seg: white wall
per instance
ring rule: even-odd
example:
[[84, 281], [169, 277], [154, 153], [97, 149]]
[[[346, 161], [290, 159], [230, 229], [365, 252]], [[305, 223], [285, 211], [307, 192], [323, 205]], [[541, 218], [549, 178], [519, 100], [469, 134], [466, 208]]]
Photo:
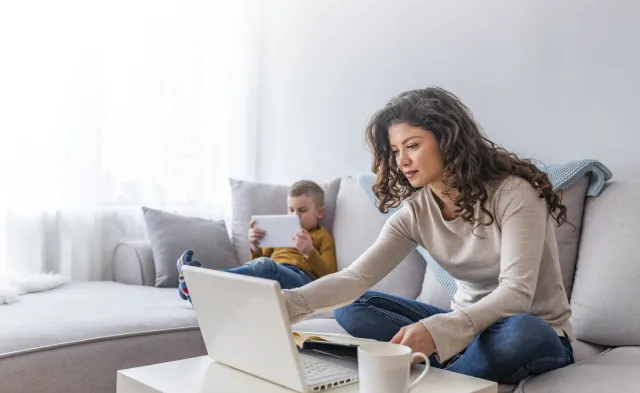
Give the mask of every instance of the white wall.
[[507, 148], [548, 163], [585, 158], [600, 159], [613, 170], [616, 178], [640, 178], [640, 141], [637, 123], [640, 83], [640, 2], [625, 0], [471, 0], [463, 1], [357, 0], [268, 0], [263, 10], [258, 123], [259, 130], [258, 177], [262, 181], [288, 183], [303, 177], [323, 181], [340, 175], [370, 172], [370, 159], [364, 143], [364, 127], [369, 116], [392, 96], [404, 90], [435, 85], [451, 90], [470, 106], [491, 139]]

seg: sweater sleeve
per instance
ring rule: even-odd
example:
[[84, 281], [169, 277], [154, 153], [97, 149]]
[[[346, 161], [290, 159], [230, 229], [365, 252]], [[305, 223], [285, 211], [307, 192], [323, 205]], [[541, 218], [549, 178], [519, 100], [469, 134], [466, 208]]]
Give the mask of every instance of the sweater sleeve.
[[304, 319], [312, 313], [337, 308], [352, 302], [383, 278], [397, 266], [417, 245], [411, 233], [415, 220], [413, 212], [409, 206], [405, 206], [392, 215], [383, 227], [376, 241], [354, 262], [348, 267], [334, 274], [330, 274], [299, 288], [282, 291], [288, 313], [291, 323], [296, 323]]
[[317, 277], [321, 277], [337, 272], [337, 266], [335, 248], [335, 243], [333, 237], [327, 231], [323, 230], [320, 246], [318, 250], [314, 248], [307, 259], [307, 262], [311, 268], [313, 273]]
[[547, 230], [549, 216], [547, 204], [527, 182], [508, 192], [503, 193], [497, 203], [495, 219], [501, 223], [501, 242], [499, 283], [495, 290], [474, 304], [445, 314], [437, 314], [421, 321], [427, 328], [434, 340], [440, 361], [445, 361], [466, 348], [476, 336], [485, 330], [498, 320], [517, 314], [528, 312], [531, 306], [536, 287]]

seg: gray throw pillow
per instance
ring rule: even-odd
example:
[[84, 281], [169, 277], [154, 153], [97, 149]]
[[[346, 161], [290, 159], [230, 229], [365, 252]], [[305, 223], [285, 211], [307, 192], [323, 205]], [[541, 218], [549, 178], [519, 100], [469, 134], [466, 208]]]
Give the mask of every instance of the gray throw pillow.
[[585, 176], [567, 189], [562, 192], [562, 202], [567, 208], [567, 216], [568, 220], [571, 224], [565, 223], [559, 227], [554, 222], [555, 233], [558, 247], [560, 267], [564, 286], [568, 297], [571, 298], [580, 242], [585, 201], [586, 194], [590, 179], [590, 176]]
[[156, 273], [155, 287], [178, 287], [178, 274], [176, 264], [177, 260], [185, 250], [190, 249], [194, 250], [194, 259], [202, 263], [203, 267], [218, 270], [239, 266], [236, 260], [233, 248], [223, 221], [215, 221], [194, 217], [183, 216], [144, 207], [142, 209], [148, 235], [150, 240]]

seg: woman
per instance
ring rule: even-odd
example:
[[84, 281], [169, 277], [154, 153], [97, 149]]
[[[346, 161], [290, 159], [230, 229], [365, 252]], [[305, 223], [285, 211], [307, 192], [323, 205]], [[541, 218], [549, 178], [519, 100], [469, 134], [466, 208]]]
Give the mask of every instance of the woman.
[[[403, 204], [388, 220], [375, 243], [348, 268], [297, 289], [283, 291], [290, 319], [294, 324], [314, 312], [344, 306], [333, 313], [339, 324], [351, 335], [403, 344], [428, 355], [433, 366], [502, 383], [516, 383], [528, 375], [538, 374], [573, 363], [571, 340], [570, 308], [561, 277], [554, 225], [561, 225], [566, 219], [566, 209], [553, 189], [547, 176], [530, 162], [504, 150], [485, 137], [466, 106], [454, 95], [439, 87], [403, 92], [374, 115], [365, 133], [373, 154], [373, 170], [378, 177], [373, 189], [382, 213]], [[367, 290], [395, 268], [417, 245], [422, 245], [458, 283], [450, 311], [413, 300]]]

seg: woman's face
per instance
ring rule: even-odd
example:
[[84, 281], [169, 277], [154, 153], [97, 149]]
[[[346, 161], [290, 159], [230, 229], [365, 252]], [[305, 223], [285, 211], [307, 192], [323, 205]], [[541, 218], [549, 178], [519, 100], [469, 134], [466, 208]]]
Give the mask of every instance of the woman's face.
[[388, 135], [392, 151], [395, 157], [398, 168], [402, 171], [412, 186], [416, 188], [423, 187], [427, 185], [442, 182], [442, 175], [444, 166], [442, 156], [438, 142], [433, 133], [418, 127], [414, 127], [406, 123], [392, 124], [388, 129]]

